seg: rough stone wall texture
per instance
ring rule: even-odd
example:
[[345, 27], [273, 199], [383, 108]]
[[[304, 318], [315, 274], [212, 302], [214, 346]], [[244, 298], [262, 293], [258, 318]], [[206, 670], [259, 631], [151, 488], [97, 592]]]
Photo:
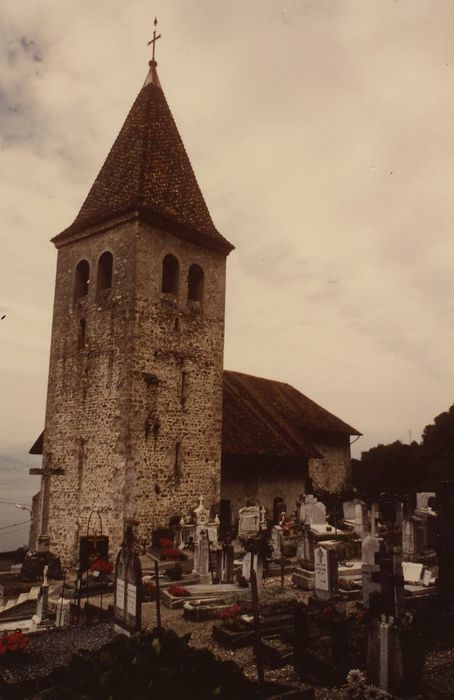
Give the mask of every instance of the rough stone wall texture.
[[344, 487], [351, 483], [351, 457], [349, 440], [349, 436], [345, 436], [344, 444], [334, 445], [329, 445], [321, 443], [315, 443], [316, 448], [324, 457], [316, 459], [312, 457], [309, 461], [309, 476], [312, 480], [312, 486], [314, 491], [319, 490], [324, 490], [332, 493], [341, 492]]
[[247, 505], [247, 499], [254, 499], [259, 504], [266, 507], [268, 517], [273, 518], [274, 499], [279, 497], [283, 499], [288, 512], [292, 513], [296, 508], [296, 502], [301, 492], [307, 492], [307, 465], [302, 464], [300, 470], [284, 468], [273, 470], [268, 468], [261, 473], [247, 469], [237, 469], [228, 473], [222, 472], [222, 498], [230, 500], [231, 504], [232, 522], [237, 521], [239, 509]]
[[[147, 537], [155, 526], [165, 524], [170, 516], [194, 508], [198, 493], [205, 495], [208, 505], [219, 500], [222, 405], [222, 378], [225, 284], [225, 256], [181, 240], [147, 224], [130, 221], [70, 242], [59, 249], [58, 257], [43, 456], [43, 467], [62, 468], [66, 473], [41, 480], [41, 521], [37, 531], [48, 531], [51, 548], [68, 560], [76, 555], [79, 534], [86, 534], [89, 514], [95, 510], [101, 514], [104, 534], [109, 534], [113, 551], [120, 545], [125, 524], [133, 521], [139, 536]], [[196, 261], [205, 271], [205, 299], [201, 313], [195, 313], [187, 306], [187, 270]], [[161, 299], [162, 259], [170, 252], [180, 261], [180, 291], [177, 300]], [[112, 289], [96, 293], [97, 261], [104, 250], [113, 253]], [[90, 263], [90, 282], [87, 296], [74, 302], [75, 267], [82, 258]], [[84, 347], [79, 347], [80, 319], [86, 320]], [[182, 372], [186, 372], [185, 397], [182, 401]], [[180, 442], [178, 463], [175, 459], [176, 444]], [[150, 375], [156, 375], [157, 383], [150, 383]]]

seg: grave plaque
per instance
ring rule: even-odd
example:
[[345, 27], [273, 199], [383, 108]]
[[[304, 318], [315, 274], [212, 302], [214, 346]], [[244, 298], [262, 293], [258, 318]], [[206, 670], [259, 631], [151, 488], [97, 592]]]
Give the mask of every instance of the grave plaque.
[[124, 543], [117, 556], [115, 568], [114, 609], [114, 631], [130, 635], [140, 631], [141, 625], [142, 571], [140, 560], [133, 547], [134, 537], [131, 528], [127, 528]]
[[328, 551], [323, 547], [320, 546], [315, 549], [314, 554], [315, 585], [316, 590], [325, 591], [329, 591]]

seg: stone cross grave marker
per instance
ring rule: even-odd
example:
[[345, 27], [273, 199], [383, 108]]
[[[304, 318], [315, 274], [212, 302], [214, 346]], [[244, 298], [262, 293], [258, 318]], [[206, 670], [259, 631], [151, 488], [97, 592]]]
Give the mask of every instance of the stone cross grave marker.
[[133, 547], [134, 539], [132, 528], [128, 527], [125, 535], [124, 542], [117, 556], [115, 568], [114, 609], [114, 631], [125, 634], [129, 636], [139, 631], [141, 627], [142, 581], [142, 572], [140, 560]]

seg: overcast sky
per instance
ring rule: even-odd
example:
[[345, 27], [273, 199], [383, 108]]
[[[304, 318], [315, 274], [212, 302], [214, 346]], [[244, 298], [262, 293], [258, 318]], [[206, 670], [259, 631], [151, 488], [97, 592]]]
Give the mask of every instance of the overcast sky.
[[225, 367], [286, 381], [364, 433], [356, 448], [360, 451], [380, 442], [419, 437], [424, 426], [454, 401], [454, 260], [452, 175], [454, 166], [454, 4], [451, 0], [214, 0], [21, 0], [3, 4], [0, 22], [0, 188], [1, 216], [0, 315], [8, 314], [0, 323], [0, 440], [31, 444], [44, 426], [44, 418], [56, 253], [49, 240], [73, 221], [144, 80], [155, 13], [159, 18], [158, 67], [161, 82], [216, 226], [237, 247], [228, 260]]

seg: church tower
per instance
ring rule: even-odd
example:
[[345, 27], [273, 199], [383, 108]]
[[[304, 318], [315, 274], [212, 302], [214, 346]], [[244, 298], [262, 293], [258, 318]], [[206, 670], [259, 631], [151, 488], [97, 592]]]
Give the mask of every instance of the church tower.
[[208, 505], [220, 502], [220, 484], [225, 281], [226, 258], [233, 247], [215, 228], [160, 85], [154, 58], [144, 84], [74, 223], [53, 239], [58, 252], [46, 417], [43, 444], [43, 476], [33, 529], [38, 539], [67, 560], [76, 554], [79, 535], [86, 534], [89, 515], [97, 510], [114, 549], [120, 544], [125, 526], [132, 523], [138, 536], [149, 540], [152, 529], [168, 523], [170, 516], [187, 513], [202, 493]]

